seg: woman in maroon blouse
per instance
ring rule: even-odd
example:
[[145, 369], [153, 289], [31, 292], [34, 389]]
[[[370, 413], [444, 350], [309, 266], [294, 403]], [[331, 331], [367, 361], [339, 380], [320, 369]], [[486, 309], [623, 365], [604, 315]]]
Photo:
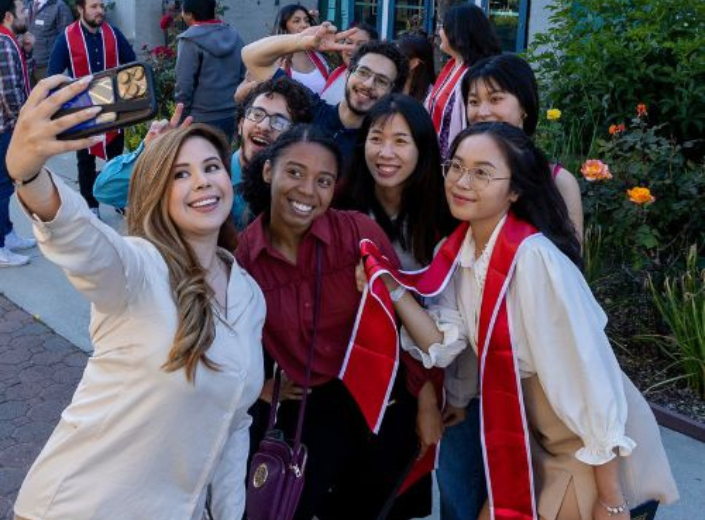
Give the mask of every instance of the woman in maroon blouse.
[[[395, 263], [399, 264], [394, 249], [380, 227], [362, 213], [329, 209], [341, 161], [340, 153], [331, 140], [313, 127], [298, 125], [286, 132], [269, 148], [261, 171], [251, 168], [244, 173], [245, 196], [252, 207], [268, 208], [240, 235], [236, 258], [259, 284], [264, 294], [268, 309], [263, 341], [269, 360], [265, 368], [271, 378], [274, 362], [282, 369], [288, 382], [282, 387], [285, 399], [280, 405], [278, 425], [293, 438], [313, 326], [316, 272], [316, 248], [321, 252], [321, 299], [311, 380], [312, 389], [308, 398], [302, 438], [309, 451], [305, 487], [295, 520], [309, 520], [315, 515], [322, 520], [374, 520], [395, 491], [418, 450], [415, 432], [416, 397], [427, 376], [419, 364], [404, 355], [379, 434], [372, 434], [352, 397], [338, 377], [354, 325], [361, 296], [356, 287], [355, 268], [360, 260], [359, 243], [364, 237], [372, 240]], [[253, 443], [258, 443], [268, 414], [272, 383], [270, 378], [254, 411]], [[269, 188], [262, 201], [262, 179]]]

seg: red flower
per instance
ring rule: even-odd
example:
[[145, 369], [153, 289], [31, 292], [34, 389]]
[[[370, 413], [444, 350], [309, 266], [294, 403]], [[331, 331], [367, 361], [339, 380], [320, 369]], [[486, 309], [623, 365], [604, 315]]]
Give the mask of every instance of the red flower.
[[615, 135], [623, 132], [627, 129], [626, 128], [624, 124], [622, 124], [616, 125], [614, 124], [609, 126], [609, 134], [614, 136]]
[[647, 110], [647, 105], [643, 103], [639, 103], [636, 108], [637, 112], [637, 117], [641, 118], [647, 115], [648, 115]]
[[151, 52], [152, 55], [158, 58], [173, 58], [175, 55], [175, 53], [170, 47], [161, 45], [163, 46], [158, 46], [152, 49]]
[[160, 20], [160, 28], [164, 31], [166, 31], [172, 23], [173, 21], [172, 16], [168, 14], [164, 14]]

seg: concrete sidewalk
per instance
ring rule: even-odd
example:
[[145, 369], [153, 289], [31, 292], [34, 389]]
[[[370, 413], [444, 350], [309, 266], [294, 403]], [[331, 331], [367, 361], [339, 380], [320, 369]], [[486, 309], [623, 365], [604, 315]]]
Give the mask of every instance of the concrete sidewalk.
[[[61, 271], [42, 257], [37, 249], [31, 251], [32, 264], [18, 268], [0, 269], [0, 520], [11, 519], [11, 504], [23, 477], [57, 422], [61, 411], [69, 401], [82, 372], [87, 355], [91, 350], [88, 334], [89, 306], [85, 299], [69, 284]], [[658, 516], [659, 520], [681, 520], [702, 518], [705, 507], [705, 445], [675, 432], [662, 428], [663, 439], [681, 494], [681, 500], [672, 506], [663, 508]], [[75, 156], [71, 154], [55, 158], [49, 163], [52, 169], [76, 187]], [[17, 231], [24, 236], [30, 235], [30, 226], [13, 201], [12, 215]], [[110, 207], [101, 207], [101, 217], [117, 229], [122, 229], [122, 219]], [[436, 495], [433, 514], [428, 520], [439, 520]]]

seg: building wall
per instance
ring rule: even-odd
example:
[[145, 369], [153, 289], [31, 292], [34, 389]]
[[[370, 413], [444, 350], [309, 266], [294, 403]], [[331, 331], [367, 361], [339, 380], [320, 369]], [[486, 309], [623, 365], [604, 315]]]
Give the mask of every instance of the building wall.
[[317, 0], [302, 0], [298, 2], [291, 0], [225, 0], [221, 3], [229, 7], [224, 16], [225, 21], [238, 30], [246, 44], [270, 34], [278, 11], [280, 7], [292, 3], [299, 3], [309, 8], [316, 8], [318, 3]]
[[528, 43], [531, 43], [535, 34], [546, 32], [549, 28], [549, 22], [548, 18], [550, 14], [550, 11], [546, 10], [547, 5], [551, 3], [554, 0], [531, 0], [528, 27]]

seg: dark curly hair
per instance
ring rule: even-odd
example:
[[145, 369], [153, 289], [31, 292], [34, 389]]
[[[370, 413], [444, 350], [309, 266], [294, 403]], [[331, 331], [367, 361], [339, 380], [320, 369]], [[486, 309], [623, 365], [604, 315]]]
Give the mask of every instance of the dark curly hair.
[[237, 127], [244, 117], [246, 112], [252, 105], [257, 98], [263, 94], [271, 95], [274, 94], [279, 94], [286, 100], [287, 106], [292, 118], [292, 123], [310, 123], [313, 117], [311, 98], [310, 92], [298, 82], [286, 76], [275, 78], [259, 83], [236, 108], [235, 115], [236, 125]]
[[510, 189], [519, 196], [517, 201], [511, 204], [511, 209], [517, 217], [533, 225], [555, 244], [576, 266], [582, 267], [581, 248], [565, 202], [554, 182], [548, 160], [544, 154], [523, 130], [510, 124], [502, 122], [483, 122], [471, 125], [457, 136], [450, 147], [449, 157], [453, 157], [462, 141], [473, 135], [488, 135], [496, 144], [502, 153], [511, 173]]
[[[336, 206], [371, 214], [392, 241], [398, 241], [405, 251], [409, 251], [418, 263], [425, 265], [432, 260], [435, 246], [441, 238], [451, 233], [458, 222], [451, 216], [445, 197], [443, 178], [441, 170], [441, 157], [435, 128], [428, 112], [421, 103], [409, 96], [402, 94], [390, 94], [380, 99], [367, 114], [359, 131], [355, 151], [339, 190]], [[394, 220], [390, 218], [376, 197], [376, 183], [367, 164], [365, 153], [365, 147], [369, 132], [376, 125], [384, 125], [396, 115], [403, 117], [410, 129], [414, 145], [418, 151], [418, 160], [410, 176], [404, 183], [399, 211]]]
[[386, 41], [377, 41], [373, 40], [362, 45], [351, 58], [349, 69], [354, 71], [362, 57], [367, 54], [372, 53], [381, 55], [391, 60], [396, 67], [397, 75], [393, 84], [392, 92], [398, 92], [402, 91], [409, 73], [409, 67], [408, 60], [394, 43]]
[[329, 150], [335, 157], [338, 172], [341, 172], [342, 155], [334, 141], [317, 126], [305, 124], [295, 124], [281, 134], [279, 138], [267, 148], [258, 154], [242, 171], [242, 194], [250, 210], [254, 216], [269, 211], [271, 204], [271, 188], [263, 179], [263, 171], [265, 163], [269, 160], [273, 167], [283, 152], [290, 147], [299, 143], [316, 143]]

